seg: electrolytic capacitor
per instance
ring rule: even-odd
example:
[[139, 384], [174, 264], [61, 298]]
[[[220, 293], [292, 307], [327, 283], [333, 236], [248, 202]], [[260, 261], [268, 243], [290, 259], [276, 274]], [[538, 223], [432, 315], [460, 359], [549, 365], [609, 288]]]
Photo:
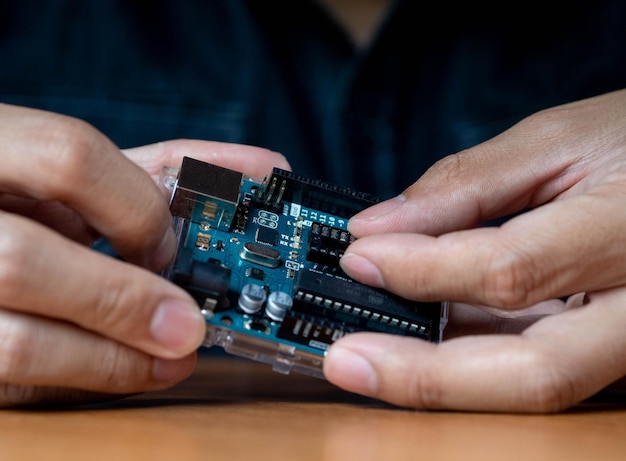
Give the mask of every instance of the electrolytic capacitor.
[[267, 301], [266, 310], [267, 315], [272, 319], [276, 321], [282, 321], [284, 318], [288, 310], [290, 310], [293, 304], [293, 300], [291, 296], [283, 292], [278, 291], [270, 293]]
[[238, 301], [238, 305], [246, 314], [254, 314], [260, 310], [267, 297], [265, 290], [261, 285], [253, 284], [246, 284], [242, 289]]

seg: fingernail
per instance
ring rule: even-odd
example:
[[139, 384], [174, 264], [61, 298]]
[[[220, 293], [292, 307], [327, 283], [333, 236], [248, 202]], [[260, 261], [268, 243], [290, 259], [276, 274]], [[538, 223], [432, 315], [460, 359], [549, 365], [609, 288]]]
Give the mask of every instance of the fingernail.
[[172, 228], [168, 227], [159, 245], [151, 257], [149, 267], [154, 270], [158, 270], [164, 268], [172, 259], [175, 253], [177, 245], [176, 237]]
[[361, 282], [374, 287], [383, 288], [384, 286], [384, 280], [380, 271], [371, 261], [364, 257], [353, 253], [345, 253], [340, 260], [340, 266], [349, 276]]
[[339, 348], [335, 349], [331, 348], [328, 356], [324, 359], [328, 361], [326, 370], [328, 375], [332, 382], [341, 387], [360, 394], [369, 395], [374, 395], [378, 387], [378, 380], [376, 372], [370, 363], [362, 356], [349, 349], [343, 348]]
[[165, 300], [157, 308], [153, 316], [150, 328], [151, 334], [154, 340], [170, 351], [178, 355], [186, 354], [191, 352], [199, 347], [204, 337], [206, 330], [206, 325], [198, 307], [189, 305], [177, 300]]
[[351, 218], [351, 221], [358, 220], [366, 220], [370, 221], [375, 220], [395, 210], [401, 206], [406, 202], [406, 197], [401, 194], [397, 196], [372, 206], [362, 211]]

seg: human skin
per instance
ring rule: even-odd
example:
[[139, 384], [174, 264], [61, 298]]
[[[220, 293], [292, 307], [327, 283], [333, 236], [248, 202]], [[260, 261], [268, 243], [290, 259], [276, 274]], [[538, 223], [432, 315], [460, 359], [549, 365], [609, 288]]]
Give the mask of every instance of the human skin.
[[[439, 161], [399, 196], [367, 209], [350, 220], [349, 229], [358, 239], [349, 247], [341, 261], [342, 268], [355, 279], [417, 301], [451, 300], [450, 321], [440, 345], [411, 338], [366, 333], [349, 335], [332, 345], [323, 365], [327, 379], [343, 388], [402, 406], [418, 408], [487, 411], [549, 413], [566, 409], [608, 387], [626, 375], [626, 212], [626, 91], [618, 91], [535, 113], [489, 141]], [[482, 222], [524, 211], [497, 227], [480, 226]]]
[[[176, 247], [167, 200], [155, 182], [163, 165], [178, 167], [184, 155], [236, 169], [254, 177], [265, 177], [273, 167], [290, 168], [283, 156], [261, 148], [204, 141], [176, 140], [121, 151], [105, 136], [84, 121], [48, 112], [0, 104], [0, 139], [2, 143], [0, 178], [0, 407], [37, 404], [86, 402], [170, 387], [190, 375], [196, 360], [196, 351], [205, 335], [205, 323], [194, 300], [184, 291], [155, 273], [172, 259]], [[106, 238], [124, 259], [119, 260], [93, 250], [89, 245], [101, 236]]]

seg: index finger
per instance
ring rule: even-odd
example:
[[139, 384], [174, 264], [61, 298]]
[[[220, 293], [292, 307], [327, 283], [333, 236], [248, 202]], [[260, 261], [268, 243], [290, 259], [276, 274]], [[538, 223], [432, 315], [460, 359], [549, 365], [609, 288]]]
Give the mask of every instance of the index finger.
[[128, 260], [156, 269], [165, 264], [175, 251], [175, 238], [171, 230], [168, 208], [155, 183], [146, 172], [125, 157], [111, 141], [87, 123], [73, 118], [38, 110], [2, 105], [0, 109], [0, 137], [3, 141], [3, 167], [0, 171], [0, 188], [5, 191], [43, 201], [59, 201], [79, 213], [87, 223], [107, 238], [120, 254]]
[[434, 164], [422, 177], [397, 197], [374, 206], [358, 214], [350, 220], [349, 229], [356, 237], [385, 232], [418, 232], [433, 235], [474, 227], [478, 224], [540, 205], [573, 192], [578, 192], [601, 180], [623, 162], [623, 147], [626, 140], [623, 125], [626, 115], [626, 91], [619, 91], [542, 111], [528, 117], [501, 134], [477, 146], [447, 157]]
[[122, 150], [126, 156], [145, 170], [155, 179], [157, 179], [163, 166], [179, 167], [184, 156], [192, 157], [210, 163], [241, 172], [251, 177], [260, 179], [269, 175], [275, 166], [290, 171], [290, 165], [283, 155], [264, 148], [248, 145], [200, 140], [178, 139]]

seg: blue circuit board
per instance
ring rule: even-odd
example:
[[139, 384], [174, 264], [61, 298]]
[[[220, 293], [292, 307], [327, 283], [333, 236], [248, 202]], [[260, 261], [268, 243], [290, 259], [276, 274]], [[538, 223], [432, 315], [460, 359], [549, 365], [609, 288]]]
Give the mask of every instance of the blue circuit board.
[[271, 364], [276, 371], [287, 373], [294, 371], [322, 377], [322, 361], [325, 353], [334, 341], [351, 332], [370, 331], [411, 336], [434, 342], [439, 342], [447, 316], [447, 305], [443, 303], [419, 303], [402, 299], [387, 292], [369, 287], [350, 279], [339, 267], [339, 260], [353, 238], [347, 230], [348, 217], [378, 201], [375, 197], [276, 169], [270, 178], [260, 181], [237, 172], [186, 157], [180, 170], [169, 170], [163, 181], [173, 194], [170, 206], [179, 243], [177, 258], [163, 275], [186, 289], [198, 302], [207, 323], [206, 347], [220, 346], [230, 353]]

